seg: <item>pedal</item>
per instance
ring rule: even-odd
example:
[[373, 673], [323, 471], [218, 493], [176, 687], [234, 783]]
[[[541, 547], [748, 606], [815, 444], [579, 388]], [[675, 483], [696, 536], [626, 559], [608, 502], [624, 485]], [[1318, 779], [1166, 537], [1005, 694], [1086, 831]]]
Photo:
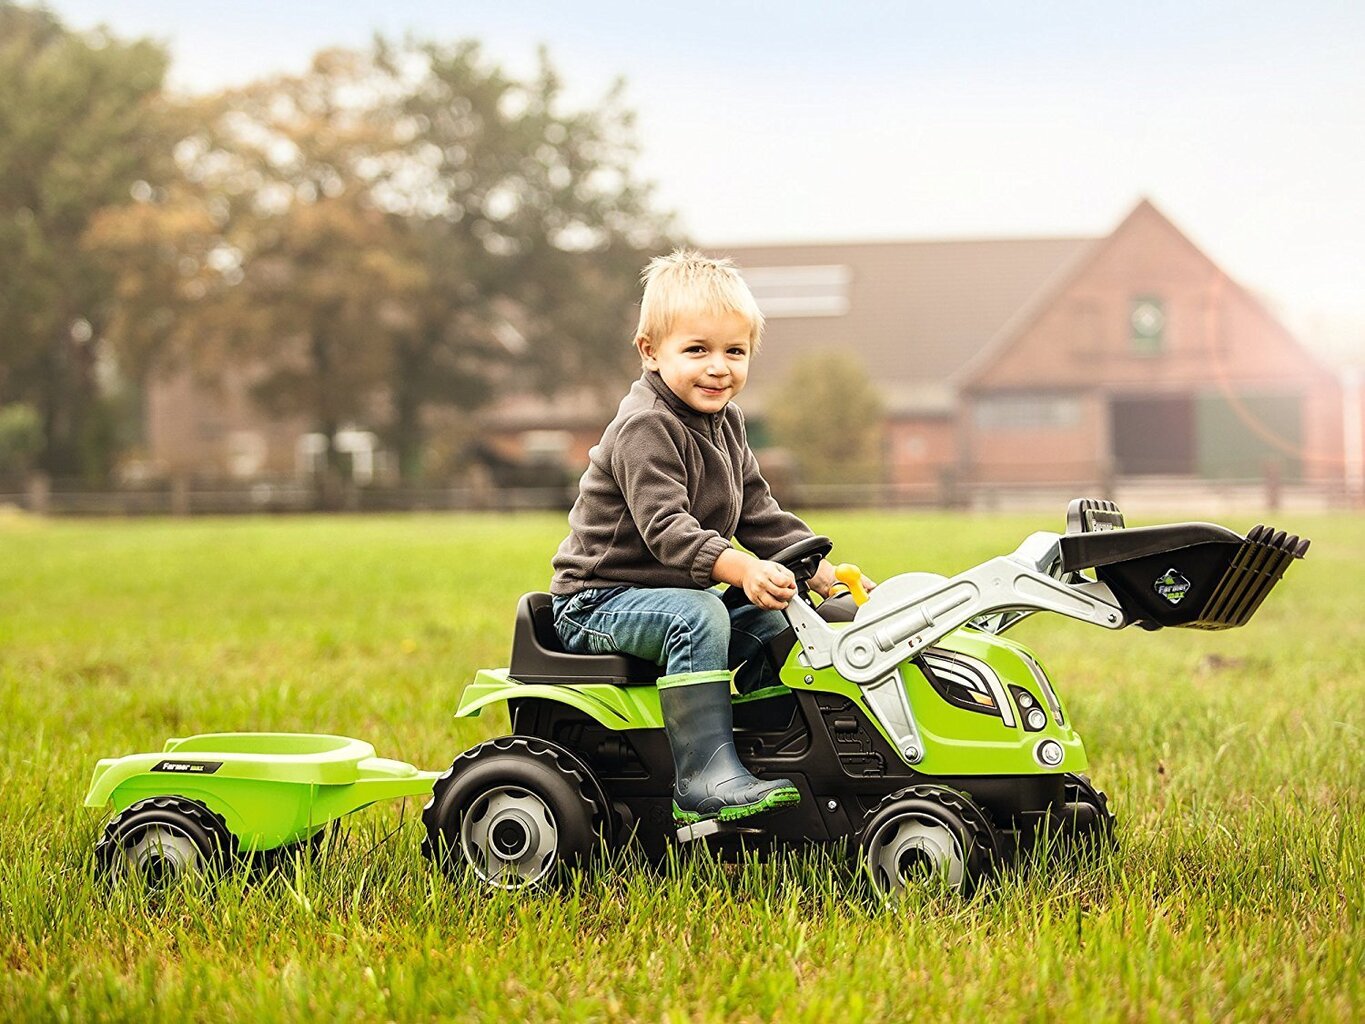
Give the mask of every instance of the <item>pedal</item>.
[[680, 827], [676, 830], [676, 838], [680, 845], [698, 841], [714, 835], [760, 834], [765, 830], [751, 826], [746, 826], [731, 822], [724, 822], [715, 818]]

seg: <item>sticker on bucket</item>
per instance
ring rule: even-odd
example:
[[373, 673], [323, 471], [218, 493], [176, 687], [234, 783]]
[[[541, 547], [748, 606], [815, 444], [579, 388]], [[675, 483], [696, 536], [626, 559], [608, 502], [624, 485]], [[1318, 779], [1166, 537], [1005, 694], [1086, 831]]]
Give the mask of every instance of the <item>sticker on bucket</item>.
[[1154, 586], [1157, 592], [1174, 606], [1184, 598], [1191, 586], [1190, 582], [1177, 570], [1173, 568], [1168, 570], [1154, 582]]

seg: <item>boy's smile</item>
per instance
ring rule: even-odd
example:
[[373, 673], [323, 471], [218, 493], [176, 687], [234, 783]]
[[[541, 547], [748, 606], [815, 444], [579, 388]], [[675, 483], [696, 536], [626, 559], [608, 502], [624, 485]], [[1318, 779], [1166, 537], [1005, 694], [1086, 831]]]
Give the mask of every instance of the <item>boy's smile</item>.
[[746, 380], [752, 348], [750, 321], [737, 312], [679, 314], [669, 334], [657, 340], [645, 336], [637, 337], [636, 342], [645, 369], [657, 371], [672, 392], [694, 410], [708, 414], [718, 412], [743, 389]]

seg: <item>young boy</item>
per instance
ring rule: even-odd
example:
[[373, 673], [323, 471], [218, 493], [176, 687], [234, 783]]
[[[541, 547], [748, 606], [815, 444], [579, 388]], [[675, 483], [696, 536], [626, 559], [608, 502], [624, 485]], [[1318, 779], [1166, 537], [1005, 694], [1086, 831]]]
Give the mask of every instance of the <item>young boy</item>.
[[[799, 792], [788, 779], [758, 780], [740, 762], [733, 741], [730, 684], [746, 694], [776, 683], [764, 645], [788, 625], [780, 611], [797, 595], [794, 577], [784, 566], [762, 558], [812, 534], [808, 526], [775, 502], [747, 443], [743, 414], [731, 401], [744, 387], [764, 323], [756, 303], [733, 264], [689, 250], [654, 259], [643, 272], [644, 291], [635, 343], [644, 368], [593, 450], [569, 519], [570, 531], [554, 558], [553, 590], [556, 631], [567, 650], [582, 653], [625, 653], [661, 665], [660, 701], [675, 768], [674, 819], [681, 824], [714, 817], [741, 818], [800, 800]], [[730, 614], [712, 587], [719, 582], [742, 588], [750, 603]], [[824, 596], [834, 581], [833, 568], [823, 561], [810, 586]], [[732, 537], [759, 557], [730, 546]]]

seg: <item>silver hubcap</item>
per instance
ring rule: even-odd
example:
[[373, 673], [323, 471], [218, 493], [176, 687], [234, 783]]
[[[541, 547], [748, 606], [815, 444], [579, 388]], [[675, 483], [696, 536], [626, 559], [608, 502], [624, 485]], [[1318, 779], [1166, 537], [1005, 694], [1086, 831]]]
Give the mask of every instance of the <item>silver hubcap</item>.
[[203, 860], [199, 848], [183, 829], [170, 823], [155, 823], [139, 831], [135, 842], [121, 844], [120, 875], [135, 874], [154, 884], [164, 884], [176, 878], [202, 872]]
[[531, 791], [519, 787], [508, 786], [492, 789], [477, 796], [463, 817], [460, 828], [460, 840], [463, 857], [482, 881], [507, 889], [531, 885], [545, 877], [553, 866], [558, 847], [558, 829], [550, 810], [543, 800]]
[[964, 859], [960, 843], [954, 832], [940, 821], [924, 813], [910, 812], [890, 819], [880, 826], [869, 842], [867, 850], [867, 867], [875, 884], [885, 892], [898, 892], [919, 881], [943, 881], [953, 888], [960, 888], [964, 877]]

